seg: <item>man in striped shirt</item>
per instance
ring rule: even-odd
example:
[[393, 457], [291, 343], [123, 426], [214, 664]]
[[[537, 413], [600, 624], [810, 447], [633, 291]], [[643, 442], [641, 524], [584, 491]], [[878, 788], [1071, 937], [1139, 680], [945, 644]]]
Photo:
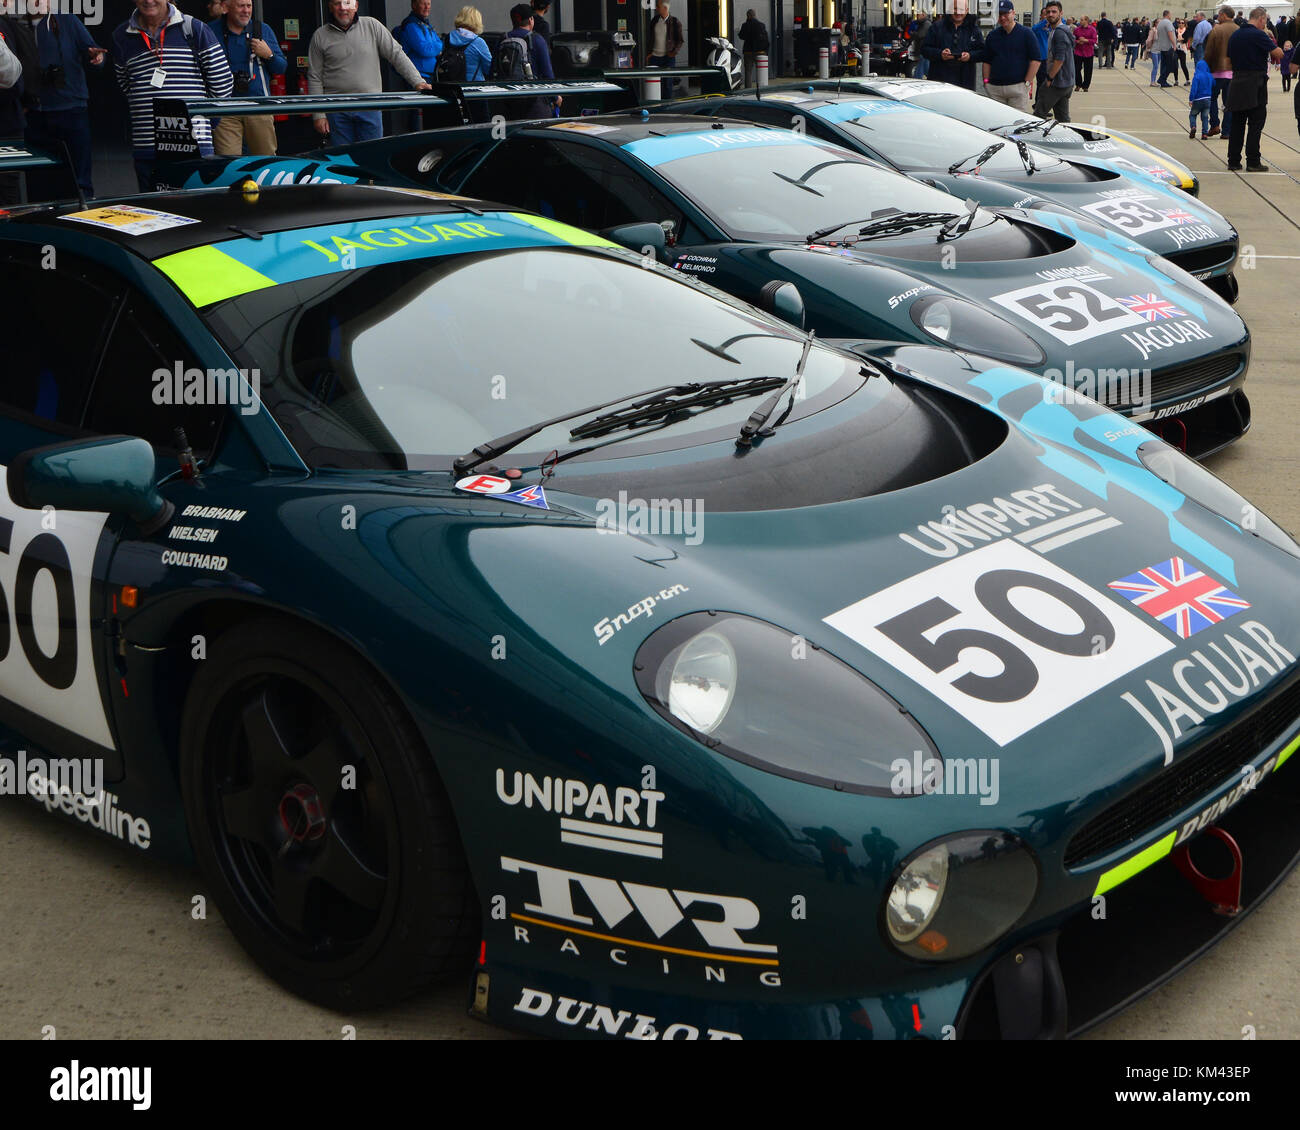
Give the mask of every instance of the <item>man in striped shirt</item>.
[[[153, 109], [153, 97], [225, 98], [232, 92], [233, 78], [219, 40], [204, 23], [180, 12], [169, 0], [135, 0], [136, 12], [112, 33], [112, 50], [118, 82], [127, 98], [131, 121], [131, 141], [140, 191], [152, 191], [156, 157]], [[210, 122], [198, 117], [193, 122], [193, 135], [203, 156], [213, 155]]]

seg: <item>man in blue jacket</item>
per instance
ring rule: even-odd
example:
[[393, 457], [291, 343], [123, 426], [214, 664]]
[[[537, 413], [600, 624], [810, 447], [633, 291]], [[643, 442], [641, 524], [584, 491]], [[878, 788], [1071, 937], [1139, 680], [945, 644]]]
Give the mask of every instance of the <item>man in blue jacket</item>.
[[[253, 20], [253, 0], [228, 0], [225, 14], [208, 24], [222, 46], [234, 81], [233, 96], [262, 96], [270, 93], [268, 75], [283, 75], [287, 69], [287, 62], [274, 31], [265, 23]], [[250, 155], [275, 155], [278, 145], [273, 119], [271, 115], [227, 116], [218, 120], [213, 132], [213, 142], [216, 155], [239, 156], [246, 150]]]
[[[534, 14], [530, 4], [520, 3], [511, 8], [510, 14], [513, 26], [507, 36], [522, 39], [527, 43], [534, 80], [555, 78], [548, 46], [545, 39], [534, 31]], [[553, 106], [558, 106], [563, 100], [558, 95], [553, 101], [549, 98], [536, 98], [528, 100], [514, 111], [521, 119], [555, 117]]]
[[[107, 50], [96, 45], [77, 15], [52, 13], [48, 7], [38, 14], [35, 4], [29, 4], [26, 19], [31, 21], [40, 69], [40, 82], [29, 93], [25, 137], [28, 144], [58, 154], [66, 143], [76, 182], [86, 196], [93, 196], [91, 142], [88, 108], [89, 93], [86, 66], [102, 67]], [[60, 177], [44, 178], [33, 172], [28, 174], [28, 194], [35, 200], [61, 194]]]
[[[432, 0], [411, 0], [411, 11], [402, 23], [392, 30], [394, 37], [425, 81], [432, 83], [436, 80], [437, 60], [443, 48], [442, 40], [429, 22]], [[423, 127], [422, 112], [417, 110], [412, 112], [408, 128], [418, 130]]]

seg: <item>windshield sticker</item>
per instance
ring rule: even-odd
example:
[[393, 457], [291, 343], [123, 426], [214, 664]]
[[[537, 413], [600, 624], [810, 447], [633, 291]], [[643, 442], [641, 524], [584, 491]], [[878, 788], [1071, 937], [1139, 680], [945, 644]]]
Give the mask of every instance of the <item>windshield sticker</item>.
[[510, 490], [513, 484], [510, 480], [502, 477], [484, 474], [464, 477], [456, 481], [456, 489], [473, 493], [495, 495], [506, 493]]
[[607, 241], [545, 218], [496, 211], [482, 215], [451, 213], [337, 224], [266, 234], [260, 239], [235, 239], [166, 255], [153, 262], [197, 308], [255, 290], [345, 270], [474, 250], [495, 250], [555, 246], [611, 246]]
[[167, 229], [199, 223], [196, 219], [142, 207], [114, 205], [63, 215], [60, 219], [112, 230], [128, 235], [136, 236]]
[[[830, 151], [824, 144], [784, 129], [728, 129], [707, 128], [697, 133], [684, 133], [661, 137], [649, 137], [634, 141], [624, 146], [624, 150], [650, 167], [655, 167], [684, 158], [727, 149], [773, 146], [808, 146], [823, 151]], [[839, 155], [843, 150], [834, 150]]]
[[565, 130], [595, 135], [616, 132], [618, 127], [597, 123], [591, 123], [579, 121], [570, 121], [554, 124], [552, 128], [558, 130]]

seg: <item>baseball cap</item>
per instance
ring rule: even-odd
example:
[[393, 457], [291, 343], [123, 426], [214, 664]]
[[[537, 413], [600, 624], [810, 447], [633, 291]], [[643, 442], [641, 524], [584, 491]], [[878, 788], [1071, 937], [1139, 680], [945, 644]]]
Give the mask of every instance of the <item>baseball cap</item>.
[[1000, 0], [998, 9], [1000, 13], [1014, 12], [1015, 9], [1013, 0]]

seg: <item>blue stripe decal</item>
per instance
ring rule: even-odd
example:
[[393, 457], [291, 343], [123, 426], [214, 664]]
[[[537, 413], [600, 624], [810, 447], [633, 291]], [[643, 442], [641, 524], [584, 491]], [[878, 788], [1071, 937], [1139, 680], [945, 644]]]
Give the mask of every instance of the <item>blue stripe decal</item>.
[[495, 212], [480, 216], [465, 212], [424, 216], [401, 216], [363, 222], [334, 224], [267, 234], [260, 240], [237, 239], [215, 244], [216, 249], [281, 285], [337, 271], [456, 253], [534, 247], [572, 246], [574, 242], [505, 213]]
[[[1085, 406], [1078, 415], [1059, 399], [1060, 387], [1025, 371], [995, 366], [969, 382], [994, 397], [995, 406], [1030, 435], [1047, 441], [1038, 457], [1043, 464], [1104, 501], [1112, 483], [1151, 503], [1167, 520], [1171, 542], [1212, 571], [1236, 584], [1235, 560], [1184, 524], [1175, 514], [1187, 501], [1187, 496], [1145, 469], [1137, 460], [1136, 447], [1154, 437], [1134, 425], [1135, 433], [1111, 444], [1103, 435], [1123, 422], [1113, 414]], [[1042, 388], [1044, 394], [1023, 411], [1008, 411], [999, 401], [1025, 388]], [[1084, 448], [1077, 437], [1080, 433], [1103, 442]], [[1224, 518], [1228, 528], [1238, 528]]]
[[663, 137], [649, 137], [626, 144], [623, 149], [650, 167], [654, 167], [682, 158], [729, 149], [769, 146], [807, 145], [819, 149], [829, 148], [824, 144], [786, 130], [772, 129], [718, 129], [708, 128], [696, 133], [681, 133]]
[[811, 110], [812, 115], [827, 122], [836, 123], [884, 113], [908, 113], [916, 115], [932, 115], [932, 111], [918, 109], [910, 104], [880, 99], [857, 102], [844, 102], [822, 105]]

